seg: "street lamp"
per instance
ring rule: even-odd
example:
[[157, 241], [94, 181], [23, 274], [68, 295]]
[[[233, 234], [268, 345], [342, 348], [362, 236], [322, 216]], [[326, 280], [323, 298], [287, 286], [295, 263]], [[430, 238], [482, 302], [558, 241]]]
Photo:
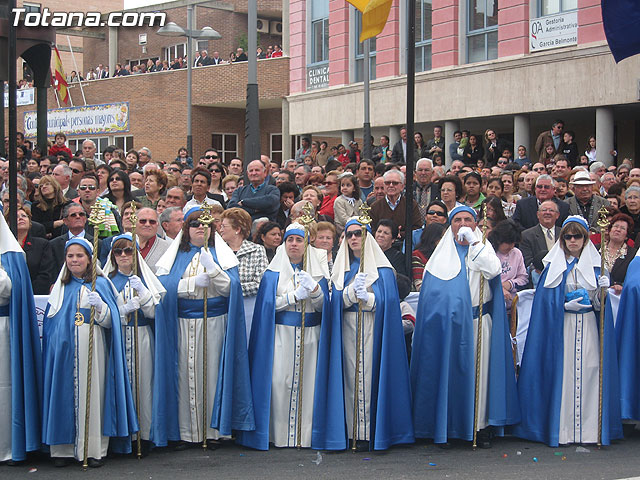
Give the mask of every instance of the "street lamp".
[[192, 50], [192, 39], [215, 40], [222, 38], [220, 34], [212, 28], [207, 26], [199, 30], [193, 30], [192, 22], [193, 14], [193, 5], [187, 5], [187, 30], [184, 29], [173, 22], [169, 22], [157, 31], [158, 35], [170, 37], [187, 37], [187, 136], [187, 149], [189, 156], [193, 158], [192, 145], [192, 68], [193, 59], [191, 58]]

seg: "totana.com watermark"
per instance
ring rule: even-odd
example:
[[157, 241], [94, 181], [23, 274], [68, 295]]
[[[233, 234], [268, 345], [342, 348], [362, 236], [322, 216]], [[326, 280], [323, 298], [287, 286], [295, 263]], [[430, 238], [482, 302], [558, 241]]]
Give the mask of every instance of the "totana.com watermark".
[[41, 12], [27, 12], [25, 8], [12, 8], [14, 28], [22, 25], [28, 27], [106, 27], [144, 27], [165, 26], [166, 12], [112, 12], [103, 15], [99, 12], [52, 12], [45, 6]]

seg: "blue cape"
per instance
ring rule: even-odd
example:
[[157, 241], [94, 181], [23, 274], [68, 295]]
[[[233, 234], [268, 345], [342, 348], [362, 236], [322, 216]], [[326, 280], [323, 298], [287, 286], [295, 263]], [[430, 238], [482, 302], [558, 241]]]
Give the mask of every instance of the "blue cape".
[[8, 305], [10, 325], [12, 420], [11, 434], [12, 444], [12, 460], [17, 461], [25, 460], [27, 451], [39, 450], [41, 443], [42, 370], [42, 356], [32, 286], [24, 255], [20, 252], [4, 252], [1, 257], [2, 265], [12, 282], [11, 297]]
[[[445, 443], [450, 438], [473, 440], [475, 402], [475, 347], [473, 318], [479, 314], [472, 307], [468, 280], [465, 266], [468, 249], [456, 244], [462, 267], [457, 276], [450, 280], [441, 280], [426, 271], [421, 289], [417, 311], [410, 370], [416, 434], [420, 438], [433, 438], [435, 443]], [[485, 284], [492, 291], [492, 300], [486, 303], [483, 312], [491, 315], [492, 321], [488, 383], [488, 423], [494, 427], [494, 433], [502, 434], [504, 426], [518, 423], [520, 416], [511, 345], [500, 274]]]
[[[249, 345], [249, 358], [256, 426], [255, 432], [238, 432], [237, 443], [260, 450], [268, 450], [269, 446], [270, 418], [270, 401], [271, 397], [275, 326], [275, 303], [276, 293], [279, 277], [279, 272], [267, 270], [262, 278], [257, 296], [256, 305], [254, 312]], [[329, 321], [330, 304], [327, 279], [322, 279], [319, 284], [324, 294], [323, 314], [322, 323]]]
[[[245, 318], [242, 293], [237, 266], [225, 271], [232, 281], [228, 303], [228, 320], [220, 364], [210, 427], [219, 430], [221, 435], [231, 435], [233, 430], [254, 430], [255, 426], [247, 352]], [[163, 320], [156, 316], [155, 323], [156, 358], [154, 380], [153, 405], [153, 416], [150, 436], [153, 443], [158, 446], [166, 446], [168, 441], [180, 441], [178, 414], [178, 325], [177, 321], [179, 317], [177, 292], [178, 284], [191, 260], [199, 248], [192, 246], [189, 252], [179, 251], [169, 274], [158, 277], [167, 292], [161, 303], [163, 314]], [[216, 263], [218, 261], [216, 252], [214, 248], [210, 249]]]
[[[522, 422], [513, 429], [513, 435], [531, 440], [542, 442], [554, 447], [559, 445], [559, 430], [562, 389], [564, 344], [563, 331], [564, 318], [565, 286], [569, 268], [564, 273], [562, 282], [556, 288], [545, 288], [544, 284], [548, 271], [548, 265], [541, 276], [534, 298], [529, 328], [518, 381], [518, 388], [521, 402]], [[617, 363], [613, 324], [610, 303], [607, 299], [605, 322], [603, 385], [603, 407], [602, 440], [603, 445], [609, 445], [611, 439], [622, 438], [622, 429], [620, 415], [618, 367]], [[600, 268], [595, 268], [596, 277], [600, 275]], [[597, 311], [596, 316], [599, 322], [599, 316]]]
[[[414, 442], [411, 408], [411, 398], [407, 358], [396, 278], [391, 267], [378, 268], [379, 277], [372, 286], [376, 301], [373, 342], [370, 418], [370, 449], [383, 450], [394, 444]], [[343, 316], [343, 290], [338, 290], [333, 284], [330, 321], [322, 323], [317, 365], [312, 436], [312, 449], [339, 450], [347, 448], [348, 438], [346, 425], [343, 374], [342, 322]], [[345, 287], [358, 272], [359, 260], [355, 259], [345, 277]]]
[[[44, 393], [43, 425], [42, 442], [49, 445], [74, 444], [76, 436], [74, 398], [74, 370], [75, 329], [74, 320], [78, 292], [83, 284], [90, 290], [91, 286], [72, 276], [72, 280], [65, 286], [62, 308], [52, 317], [48, 317], [49, 305], [46, 310], [43, 331]], [[108, 352], [104, 406], [103, 435], [110, 437], [126, 437], [138, 431], [137, 416], [131, 392], [122, 340], [120, 315], [112, 288], [108, 280], [98, 275], [96, 282], [96, 290], [107, 305], [111, 315], [112, 328], [105, 329]], [[130, 453], [131, 445], [129, 441], [114, 441], [112, 447], [116, 453]], [[79, 359], [80, 375], [86, 375], [86, 359]], [[89, 322], [89, 309], [81, 309], [86, 321]], [[92, 406], [92, 415], [96, 414], [95, 406]]]
[[638, 323], [638, 312], [640, 312], [640, 258], [636, 257], [630, 262], [621, 296], [615, 327], [616, 341], [618, 356], [620, 379], [621, 413], [622, 419], [640, 419], [640, 329]]

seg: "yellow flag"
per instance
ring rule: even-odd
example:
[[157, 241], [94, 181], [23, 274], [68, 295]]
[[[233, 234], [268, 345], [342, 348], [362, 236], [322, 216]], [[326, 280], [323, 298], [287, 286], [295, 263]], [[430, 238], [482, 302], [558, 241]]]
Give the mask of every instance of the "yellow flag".
[[362, 42], [367, 39], [372, 38], [382, 32], [387, 21], [393, 0], [346, 0], [363, 14], [362, 23], [362, 29], [359, 40]]

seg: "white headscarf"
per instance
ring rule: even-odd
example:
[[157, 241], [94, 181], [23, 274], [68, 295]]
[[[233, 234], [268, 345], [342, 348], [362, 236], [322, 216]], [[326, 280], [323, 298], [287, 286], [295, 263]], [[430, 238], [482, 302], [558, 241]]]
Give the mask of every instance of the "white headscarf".
[[[368, 275], [364, 286], [369, 287], [378, 279], [378, 267], [384, 267], [393, 268], [386, 256], [379, 246], [374, 237], [366, 230], [366, 234], [362, 239], [365, 244], [364, 258], [359, 259], [364, 263], [364, 272]], [[334, 261], [334, 265], [331, 279], [333, 283], [338, 290], [343, 290], [344, 286], [344, 276], [346, 272], [350, 271], [350, 266], [349, 249], [346, 236], [345, 236]], [[357, 220], [357, 217], [351, 217], [348, 221]]]
[[4, 215], [1, 214], [2, 210], [0, 210], [0, 254], [8, 252], [19, 252], [24, 253], [18, 242], [9, 227], [5, 220]]
[[[424, 273], [428, 272], [436, 278], [447, 281], [456, 277], [459, 273], [461, 269], [461, 265], [460, 258], [458, 254], [451, 226], [449, 226], [425, 266]], [[482, 241], [482, 235], [481, 230], [476, 227], [473, 233], [478, 241]], [[485, 242], [485, 248], [493, 248], [489, 242]]]
[[[586, 244], [575, 267], [577, 274], [577, 280], [580, 285], [588, 290], [594, 290], [597, 286], [597, 280], [595, 276], [594, 267], [601, 267], [601, 257], [592, 242], [586, 237]], [[564, 273], [567, 269], [567, 265], [565, 253], [558, 240], [549, 252], [543, 259], [543, 263], [545, 267], [549, 264], [549, 269], [544, 283], [544, 287], [549, 288], [556, 288], [560, 283]]]

